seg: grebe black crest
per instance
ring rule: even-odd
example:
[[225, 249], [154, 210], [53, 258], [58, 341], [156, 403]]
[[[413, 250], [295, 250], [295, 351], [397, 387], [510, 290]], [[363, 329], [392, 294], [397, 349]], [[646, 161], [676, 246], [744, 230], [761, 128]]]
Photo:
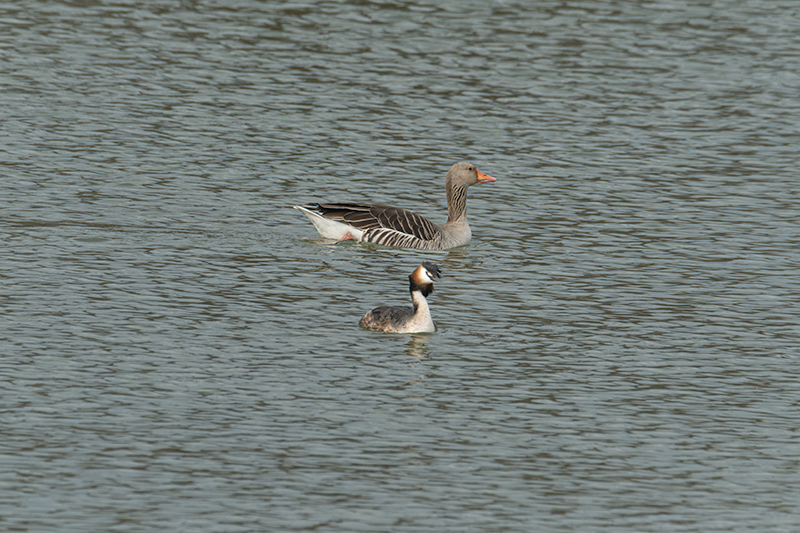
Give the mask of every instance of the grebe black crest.
[[411, 333], [434, 332], [437, 328], [432, 319], [426, 298], [433, 290], [433, 281], [441, 281], [441, 269], [435, 264], [431, 262], [423, 262], [409, 277], [409, 288], [412, 300], [412, 307], [396, 306], [379, 307], [365, 314], [359, 323], [361, 327], [372, 330], [393, 333]]

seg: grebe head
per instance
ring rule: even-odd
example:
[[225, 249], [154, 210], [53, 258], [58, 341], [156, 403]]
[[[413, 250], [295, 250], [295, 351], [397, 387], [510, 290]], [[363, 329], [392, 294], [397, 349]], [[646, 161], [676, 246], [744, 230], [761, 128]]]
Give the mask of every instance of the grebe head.
[[434, 263], [425, 261], [420, 265], [424, 271], [425, 276], [429, 279], [431, 283], [434, 281], [441, 281], [441, 270], [438, 265]]
[[411, 291], [421, 291], [424, 296], [428, 296], [433, 290], [433, 281], [441, 281], [441, 270], [436, 264], [429, 262], [423, 262], [409, 277]]

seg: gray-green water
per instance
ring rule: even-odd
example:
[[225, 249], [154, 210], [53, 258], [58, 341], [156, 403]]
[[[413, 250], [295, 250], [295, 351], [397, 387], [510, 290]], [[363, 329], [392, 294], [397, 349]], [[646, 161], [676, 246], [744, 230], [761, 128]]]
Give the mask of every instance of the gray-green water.
[[[795, 531], [800, 522], [799, 225], [800, 12], [794, 2], [595, 2], [580, 2], [91, 2], [9, 2], [0, 7], [0, 231], [0, 529], [7, 531], [309, 531], [726, 531]], [[444, 221], [444, 173], [458, 160], [469, 160], [499, 181], [470, 189], [471, 245], [444, 253], [320, 242], [308, 220], [288, 206], [315, 200], [366, 200], [401, 205]], [[423, 258], [438, 261], [446, 276], [429, 300], [440, 333], [424, 336], [384, 335], [358, 329], [359, 316], [374, 306], [407, 302], [406, 276]]]

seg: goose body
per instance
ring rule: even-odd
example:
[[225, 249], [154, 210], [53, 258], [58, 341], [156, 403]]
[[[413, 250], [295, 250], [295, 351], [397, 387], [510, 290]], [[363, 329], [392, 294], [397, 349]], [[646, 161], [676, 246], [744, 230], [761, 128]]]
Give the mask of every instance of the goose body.
[[471, 232], [466, 215], [467, 188], [477, 183], [495, 182], [495, 178], [481, 172], [472, 163], [457, 163], [450, 168], [446, 180], [448, 219], [444, 225], [438, 225], [424, 217], [405, 209], [381, 204], [366, 204], [351, 202], [316, 203], [302, 206], [294, 206], [309, 218], [322, 237], [340, 240], [353, 240], [361, 242], [371, 242], [387, 246], [413, 248], [427, 250], [442, 250], [465, 245], [471, 240]]
[[415, 333], [434, 332], [437, 328], [432, 319], [426, 298], [433, 290], [433, 282], [441, 280], [441, 271], [437, 265], [429, 262], [423, 262], [409, 277], [409, 288], [412, 300], [412, 307], [394, 306], [387, 306], [375, 308], [364, 315], [361, 319], [359, 325], [363, 328], [391, 333]]

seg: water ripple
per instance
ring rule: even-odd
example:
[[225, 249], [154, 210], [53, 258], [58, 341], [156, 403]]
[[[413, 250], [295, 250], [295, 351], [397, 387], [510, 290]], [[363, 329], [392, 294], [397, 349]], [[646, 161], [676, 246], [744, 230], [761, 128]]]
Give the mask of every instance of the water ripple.
[[[4, 195], [0, 199], [4, 246], [0, 254], [5, 458], [1, 511], [8, 529], [138, 531], [338, 530], [345, 531], [582, 530], [789, 531], [797, 524], [796, 438], [797, 277], [800, 243], [797, 232], [798, 16], [788, 5], [751, 0], [731, 5], [479, 2], [267, 3], [244, 0], [235, 4], [199, 3], [12, 3], [1, 16]], [[429, 253], [322, 241], [291, 205], [321, 199], [398, 203], [443, 222], [446, 211], [443, 182], [448, 166], [469, 159], [499, 181], [469, 190], [473, 242], [464, 249]], [[439, 262], [445, 277], [429, 300], [440, 330], [436, 335], [394, 336], [359, 330], [358, 317], [376, 305], [408, 302], [406, 276], [423, 258]]]

